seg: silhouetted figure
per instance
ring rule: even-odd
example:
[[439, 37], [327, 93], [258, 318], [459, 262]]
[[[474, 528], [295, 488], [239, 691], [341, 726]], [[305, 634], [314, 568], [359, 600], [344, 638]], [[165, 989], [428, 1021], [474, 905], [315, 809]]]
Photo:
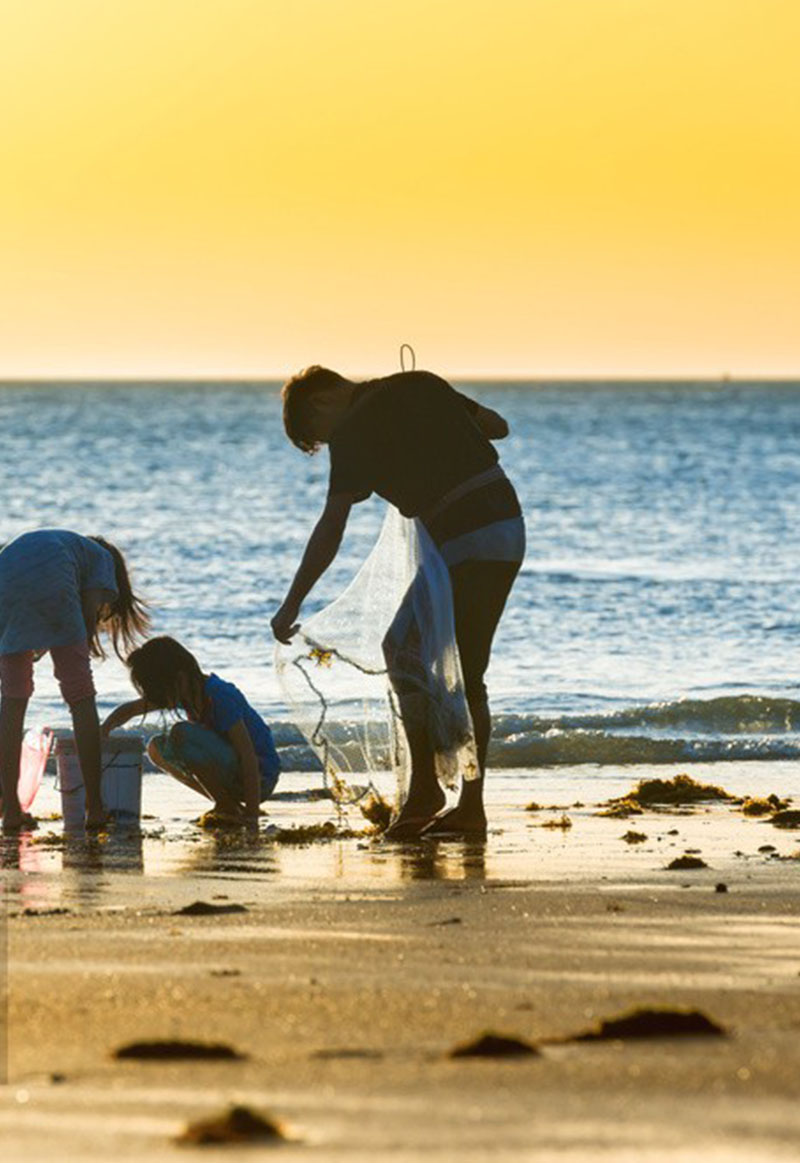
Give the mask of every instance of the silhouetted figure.
[[[436, 777], [431, 743], [413, 689], [396, 688], [411, 752], [412, 770], [408, 797], [387, 835], [401, 840], [421, 834], [484, 835], [483, 777], [491, 723], [484, 677], [496, 628], [525, 552], [524, 525], [516, 492], [500, 467], [491, 440], [506, 437], [509, 428], [502, 417], [460, 393], [432, 372], [411, 371], [357, 384], [328, 369], [313, 366], [287, 382], [283, 390], [284, 426], [294, 445], [309, 453], [328, 443], [330, 452], [330, 476], [327, 503], [310, 537], [297, 573], [281, 608], [271, 622], [277, 639], [287, 643], [295, 632], [302, 602], [336, 556], [352, 505], [376, 492], [409, 517], [419, 518], [427, 528], [450, 572], [456, 638], [478, 752], [479, 778], [463, 782], [457, 806], [442, 814], [444, 796]], [[388, 633], [384, 646], [391, 678], [394, 651], [413, 652], [413, 627], [402, 637]]]
[[108, 635], [118, 656], [145, 634], [150, 623], [144, 606], [131, 587], [126, 562], [120, 550], [100, 537], [86, 537], [67, 530], [36, 530], [17, 537], [0, 552], [0, 761], [3, 799], [3, 828], [7, 832], [36, 826], [34, 820], [21, 812], [17, 792], [25, 714], [33, 689], [34, 660], [49, 651], [62, 694], [71, 712], [77, 749], [86, 792], [87, 824], [93, 827], [102, 824], [100, 735], [90, 657], [104, 657], [100, 632]]

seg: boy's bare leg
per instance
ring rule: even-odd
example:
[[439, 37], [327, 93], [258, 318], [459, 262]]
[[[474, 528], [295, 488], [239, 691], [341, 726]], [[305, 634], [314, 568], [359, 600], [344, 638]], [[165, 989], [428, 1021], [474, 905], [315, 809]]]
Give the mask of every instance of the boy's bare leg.
[[431, 748], [429, 734], [424, 724], [426, 711], [424, 695], [411, 694], [398, 697], [410, 752], [412, 769], [408, 795], [396, 819], [386, 831], [385, 836], [390, 839], [413, 839], [444, 805], [445, 797], [436, 775], [434, 754]]
[[2, 783], [3, 831], [8, 832], [17, 831], [29, 822], [21, 811], [18, 796], [18, 790], [21, 750], [27, 699], [4, 697], [0, 700], [0, 772]]

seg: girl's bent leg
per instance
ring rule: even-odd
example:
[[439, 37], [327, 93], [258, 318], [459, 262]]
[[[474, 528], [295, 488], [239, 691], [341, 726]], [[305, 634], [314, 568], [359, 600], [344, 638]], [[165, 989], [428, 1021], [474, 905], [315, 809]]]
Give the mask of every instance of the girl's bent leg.
[[148, 756], [157, 767], [197, 793], [211, 799], [210, 793], [204, 788], [197, 778], [167, 755], [172, 755], [168, 735], [162, 734], [152, 737], [149, 741], [146, 749]]
[[168, 736], [159, 736], [161, 760], [156, 762], [177, 779], [213, 800], [217, 810], [228, 815], [239, 816], [243, 809], [234, 789], [237, 785], [238, 761], [233, 747], [215, 732], [197, 723], [179, 721], [172, 726]]

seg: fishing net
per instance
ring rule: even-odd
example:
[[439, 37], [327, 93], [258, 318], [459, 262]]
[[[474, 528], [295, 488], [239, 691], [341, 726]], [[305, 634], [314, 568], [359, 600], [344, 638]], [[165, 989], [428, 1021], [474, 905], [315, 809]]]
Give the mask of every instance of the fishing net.
[[295, 722], [321, 761], [327, 786], [337, 800], [347, 799], [354, 785], [370, 784], [373, 772], [390, 768], [396, 775], [398, 807], [404, 802], [410, 777], [412, 748], [426, 747], [433, 753], [437, 777], [444, 787], [453, 787], [459, 779], [479, 776], [472, 723], [465, 696], [454, 630], [452, 597], [448, 570], [424, 526], [389, 507], [377, 543], [351, 583], [336, 600], [306, 621], [289, 646], [277, 644], [276, 669], [281, 690]]

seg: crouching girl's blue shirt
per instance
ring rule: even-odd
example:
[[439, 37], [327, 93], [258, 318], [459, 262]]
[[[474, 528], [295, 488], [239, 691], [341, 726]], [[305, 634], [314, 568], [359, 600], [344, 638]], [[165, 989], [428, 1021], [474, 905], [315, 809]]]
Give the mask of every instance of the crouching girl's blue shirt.
[[274, 787], [280, 770], [280, 762], [270, 729], [264, 720], [251, 706], [240, 690], [232, 683], [225, 681], [212, 672], [206, 679], [204, 690], [207, 700], [207, 719], [204, 715], [206, 725], [227, 738], [227, 734], [238, 721], [243, 720], [257, 756], [262, 777]]

